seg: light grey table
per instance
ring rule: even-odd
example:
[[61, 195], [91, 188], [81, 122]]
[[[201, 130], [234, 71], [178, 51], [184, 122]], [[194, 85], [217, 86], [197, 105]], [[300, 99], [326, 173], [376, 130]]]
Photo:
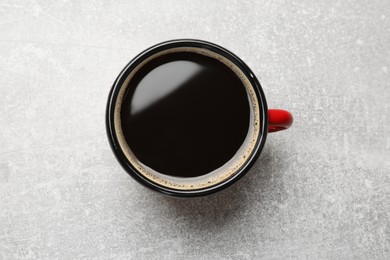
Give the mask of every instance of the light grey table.
[[[390, 1], [237, 1], [116, 1], [110, 4], [106, 1], [29, 1], [1, 0], [0, 8], [0, 259], [232, 259], [390, 259]], [[140, 51], [156, 43], [175, 38], [197, 38], [214, 42], [231, 50], [242, 58], [260, 78], [270, 107], [289, 109], [295, 115], [295, 122], [291, 130], [270, 135], [260, 158], [244, 179], [230, 189], [208, 198], [188, 200], [176, 200], [148, 191], [128, 176], [115, 160], [106, 139], [104, 122], [106, 99], [114, 79], [127, 62]]]

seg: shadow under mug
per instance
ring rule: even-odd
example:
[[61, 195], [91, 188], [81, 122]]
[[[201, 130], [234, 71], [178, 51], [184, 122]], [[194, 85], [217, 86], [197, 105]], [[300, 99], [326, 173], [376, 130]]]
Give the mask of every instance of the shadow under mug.
[[[202, 196], [214, 193], [230, 186], [246, 174], [260, 154], [265, 143], [268, 132], [275, 132], [289, 128], [292, 124], [293, 120], [292, 116], [288, 111], [279, 109], [268, 109], [266, 99], [260, 84], [254, 74], [244, 62], [231, 52], [215, 44], [209, 42], [198, 40], [183, 39], [164, 42], [151, 47], [142, 52], [127, 64], [115, 81], [109, 94], [106, 112], [106, 128], [109, 142], [114, 153], [117, 159], [126, 172], [140, 183], [151, 189], [168, 195], [180, 197], [193, 197]], [[212, 57], [226, 65], [226, 70], [232, 70], [249, 86], [246, 90], [255, 104], [257, 120], [255, 119], [257, 127], [254, 132], [255, 138], [248, 155], [244, 156], [245, 160], [243, 160], [229, 171], [205, 183], [201, 182], [196, 182], [197, 179], [173, 177], [162, 174], [157, 172], [138, 161], [132, 150], [131, 144], [130, 146], [121, 134], [121, 106], [119, 105], [124, 95], [124, 89], [128, 86], [130, 81], [137, 71], [162, 53], [169, 53], [173, 50], [181, 50], [182, 53], [191, 52]]]

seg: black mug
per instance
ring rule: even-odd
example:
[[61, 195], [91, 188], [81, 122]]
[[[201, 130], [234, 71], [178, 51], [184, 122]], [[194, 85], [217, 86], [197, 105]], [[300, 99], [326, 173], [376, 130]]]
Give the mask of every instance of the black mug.
[[293, 119], [288, 111], [276, 109], [268, 109], [264, 93], [258, 80], [246, 64], [231, 52], [215, 44], [199, 40], [182, 39], [164, 42], [149, 48], [131, 60], [118, 76], [109, 94], [106, 113], [106, 128], [109, 141], [116, 158], [129, 175], [148, 188], [169, 195], [183, 197], [193, 197], [211, 194], [228, 187], [245, 175], [259, 156], [266, 141], [267, 133], [286, 129], [291, 126]]

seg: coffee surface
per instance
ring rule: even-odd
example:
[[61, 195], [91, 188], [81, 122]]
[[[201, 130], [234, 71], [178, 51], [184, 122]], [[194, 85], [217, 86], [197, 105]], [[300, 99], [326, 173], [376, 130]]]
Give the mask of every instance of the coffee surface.
[[124, 137], [131, 150], [140, 162], [150, 168], [162, 174], [180, 177], [194, 177], [206, 174], [222, 166], [232, 159], [243, 143], [248, 133], [250, 118], [250, 107], [249, 100], [245, 87], [237, 75], [218, 60], [195, 53], [188, 53], [178, 52], [164, 55], [156, 58], [144, 65], [134, 76], [129, 83], [121, 107], [121, 124]]

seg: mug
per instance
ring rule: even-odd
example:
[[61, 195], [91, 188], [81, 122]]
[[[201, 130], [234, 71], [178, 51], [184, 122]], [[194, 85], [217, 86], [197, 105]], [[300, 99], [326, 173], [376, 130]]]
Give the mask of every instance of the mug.
[[145, 50], [128, 63], [116, 79], [109, 94], [106, 111], [106, 127], [109, 143], [118, 161], [126, 172], [138, 182], [155, 191], [178, 197], [194, 197], [208, 195], [229, 187], [246, 174], [260, 154], [264, 146], [268, 133], [287, 129], [292, 125], [293, 117], [288, 111], [279, 109], [268, 109], [266, 99], [261, 86], [254, 74], [244, 62], [231, 52], [215, 44], [205, 41], [189, 39], [182, 39], [163, 42]]

